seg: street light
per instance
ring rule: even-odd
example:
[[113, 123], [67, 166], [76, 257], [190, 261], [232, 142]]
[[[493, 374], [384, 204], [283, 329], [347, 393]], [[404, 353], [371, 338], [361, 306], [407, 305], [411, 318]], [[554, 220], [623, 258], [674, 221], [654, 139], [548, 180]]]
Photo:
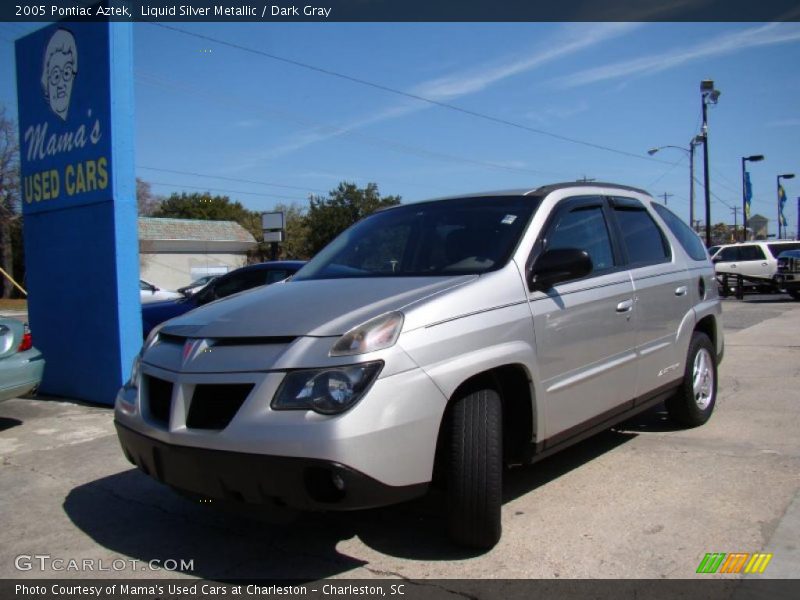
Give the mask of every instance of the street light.
[[667, 145], [661, 146], [649, 149], [647, 153], [651, 156], [663, 149], [670, 148], [682, 150], [688, 154], [690, 163], [689, 168], [690, 187], [689, 188], [690, 204], [689, 223], [693, 230], [695, 225], [694, 210], [695, 197], [694, 192], [694, 150], [696, 146], [703, 143], [703, 135], [697, 135], [691, 140], [688, 149], [681, 146]]
[[[785, 174], [779, 175], [776, 177], [778, 197], [778, 239], [782, 239], [781, 229], [783, 224], [783, 218], [782, 205], [786, 202], [785, 189], [783, 194], [780, 193], [782, 189], [780, 183], [781, 179], [791, 179], [796, 176], [792, 173]], [[783, 233], [785, 236], [785, 228]]]
[[706, 243], [707, 247], [711, 247], [711, 211], [708, 154], [708, 139], [707, 106], [709, 103], [716, 104], [721, 93], [715, 89], [713, 80], [703, 80], [700, 84], [702, 111], [702, 131], [701, 136], [703, 140], [704, 182], [706, 233]]
[[747, 241], [747, 227], [749, 214], [748, 207], [748, 194], [746, 172], [746, 162], [756, 162], [764, 160], [764, 155], [752, 155], [750, 156], [741, 158], [742, 172], [743, 200], [743, 237], [742, 241]]

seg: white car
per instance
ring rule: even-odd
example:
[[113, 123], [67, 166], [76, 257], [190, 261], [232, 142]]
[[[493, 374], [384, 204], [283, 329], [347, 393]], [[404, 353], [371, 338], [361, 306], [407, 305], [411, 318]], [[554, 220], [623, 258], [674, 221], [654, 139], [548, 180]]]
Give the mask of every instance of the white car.
[[723, 246], [712, 258], [718, 278], [724, 275], [728, 275], [730, 285], [734, 285], [736, 275], [741, 275], [747, 282], [774, 287], [774, 278], [777, 272], [777, 257], [782, 252], [790, 250], [800, 249], [800, 242], [788, 240], [782, 241], [754, 241]]
[[172, 300], [183, 297], [182, 295], [177, 292], [162, 289], [155, 285], [140, 278], [140, 299], [142, 304], [168, 300]]

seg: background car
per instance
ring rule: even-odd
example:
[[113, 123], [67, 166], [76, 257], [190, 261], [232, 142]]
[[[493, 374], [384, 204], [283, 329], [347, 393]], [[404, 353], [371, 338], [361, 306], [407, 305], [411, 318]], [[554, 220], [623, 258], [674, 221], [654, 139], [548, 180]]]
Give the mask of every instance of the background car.
[[145, 280], [140, 279], [140, 299], [142, 304], [182, 298], [182, 294], [172, 291], [163, 289]]
[[33, 347], [31, 334], [27, 324], [11, 318], [0, 317], [0, 401], [18, 397], [25, 394], [38, 387], [42, 377], [45, 363], [43, 356], [37, 349]]
[[775, 279], [778, 263], [777, 256], [785, 251], [800, 249], [800, 242], [787, 240], [783, 241], [753, 241], [722, 246], [713, 258], [717, 279], [721, 281], [723, 275], [728, 275], [728, 283], [730, 287], [735, 285], [737, 275], [741, 275], [747, 287], [757, 286], [762, 291], [771, 292], [776, 290]]
[[198, 291], [210, 282], [220, 276], [218, 275], [208, 275], [198, 279], [194, 281], [188, 285], [177, 289], [177, 292], [185, 296], [189, 296]]
[[149, 304], [142, 307], [143, 336], [147, 337], [153, 327], [169, 319], [183, 314], [197, 307], [218, 299], [259, 286], [271, 284], [283, 280], [297, 272], [306, 263], [302, 261], [274, 261], [249, 265], [232, 271], [218, 277], [194, 294], [190, 296], [163, 302]]
[[787, 293], [791, 295], [793, 299], [800, 300], [800, 248], [793, 250], [787, 250], [780, 253], [777, 260], [778, 261], [777, 270], [775, 277], [776, 284], [781, 288], [785, 289]]

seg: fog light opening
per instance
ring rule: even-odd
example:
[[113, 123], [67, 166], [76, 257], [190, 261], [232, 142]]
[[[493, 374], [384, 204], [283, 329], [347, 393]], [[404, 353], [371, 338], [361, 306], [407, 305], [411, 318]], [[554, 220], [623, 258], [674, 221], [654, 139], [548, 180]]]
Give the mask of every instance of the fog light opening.
[[304, 479], [306, 490], [311, 499], [317, 502], [330, 504], [340, 502], [345, 496], [345, 482], [342, 476], [330, 468], [318, 467], [310, 467], [305, 470]]

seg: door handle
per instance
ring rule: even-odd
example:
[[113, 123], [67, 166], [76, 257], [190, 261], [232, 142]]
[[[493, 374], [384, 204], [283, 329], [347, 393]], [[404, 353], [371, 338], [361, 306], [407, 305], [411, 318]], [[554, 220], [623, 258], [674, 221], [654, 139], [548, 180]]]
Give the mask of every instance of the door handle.
[[736, 268], [737, 265], [734, 263], [729, 266], [732, 268]]
[[618, 303], [616, 307], [616, 313], [626, 313], [631, 311], [633, 306], [633, 299], [629, 299]]
[[763, 262], [762, 261], [761, 266], [768, 266], [768, 263], [767, 262]]
[[687, 286], [681, 286], [677, 288], [676, 287], [675, 292], [674, 292], [676, 296], [683, 296], [687, 294]]

